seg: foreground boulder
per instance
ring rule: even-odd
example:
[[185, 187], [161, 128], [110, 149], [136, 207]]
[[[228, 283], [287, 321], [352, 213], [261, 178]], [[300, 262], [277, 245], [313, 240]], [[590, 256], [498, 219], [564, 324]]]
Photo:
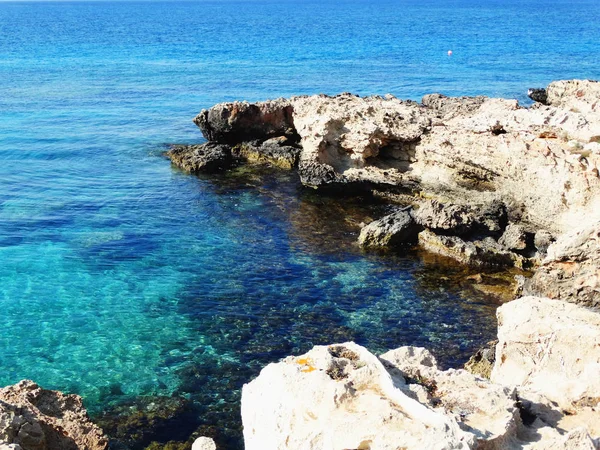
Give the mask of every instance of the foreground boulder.
[[442, 413], [437, 412], [409, 396], [397, 387], [382, 362], [364, 348], [352, 343], [330, 346], [318, 346], [303, 356], [287, 358], [278, 364], [271, 364], [262, 370], [258, 378], [244, 386], [242, 396], [242, 416], [246, 449], [306, 449], [384, 449], [409, 448], [452, 449], [467, 448], [473, 444], [475, 436], [460, 429], [455, 419]]
[[411, 214], [405, 210], [399, 210], [376, 221], [372, 222], [361, 229], [358, 241], [361, 247], [370, 248], [392, 248], [408, 244], [412, 244], [416, 242], [418, 233], [421, 229], [415, 222]]
[[0, 389], [0, 448], [9, 448], [17, 450], [103, 450], [108, 448], [108, 441], [101, 429], [92, 423], [89, 419], [80, 397], [76, 395], [66, 395], [59, 392], [43, 389], [31, 381], [25, 380], [17, 384]]
[[515, 387], [492, 383], [463, 370], [439, 370], [433, 356], [424, 348], [404, 347], [385, 353], [379, 359], [354, 342], [328, 346], [317, 346], [300, 357], [289, 357], [278, 363], [267, 366], [255, 380], [243, 387], [242, 414], [246, 449], [304, 449], [332, 450], [337, 449], [492, 449], [496, 450], [527, 449], [533, 450], [568, 449], [595, 449], [596, 445], [586, 428], [570, 427], [562, 431], [537, 418], [524, 425]]

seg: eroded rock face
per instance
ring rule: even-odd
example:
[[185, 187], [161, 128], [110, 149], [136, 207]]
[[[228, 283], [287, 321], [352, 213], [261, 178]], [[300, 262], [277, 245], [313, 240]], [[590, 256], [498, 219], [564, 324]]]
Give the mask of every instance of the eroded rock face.
[[66, 395], [59, 392], [42, 389], [32, 381], [24, 380], [17, 384], [0, 389], [0, 446], [4, 445], [15, 450], [102, 450], [107, 449], [108, 442], [101, 429], [92, 423], [89, 419], [80, 397], [76, 395]]
[[600, 402], [600, 346], [600, 313], [565, 302], [538, 297], [524, 297], [499, 307], [497, 312], [499, 327], [498, 336], [499, 342], [496, 348], [496, 362], [491, 377], [492, 381], [508, 385], [518, 385], [524, 388], [532, 388], [558, 404], [564, 410], [568, 410], [588, 399], [596, 399], [596, 403]]
[[526, 287], [526, 293], [532, 295], [539, 295], [571, 302], [591, 307], [600, 307], [600, 222], [593, 225], [575, 229], [561, 237], [547, 248], [548, 254]]
[[387, 352], [378, 358], [353, 342], [328, 346], [317, 346], [303, 356], [287, 358], [279, 363], [267, 366], [255, 380], [243, 387], [242, 414], [246, 449], [330, 450], [337, 449], [453, 449], [504, 450], [597, 449], [597, 444], [585, 423], [554, 421], [561, 413], [519, 397], [519, 388], [505, 384], [496, 384], [463, 370], [439, 370], [433, 355], [423, 348], [403, 347]]
[[214, 173], [223, 171], [229, 168], [232, 163], [232, 150], [230, 146], [211, 142], [199, 145], [177, 145], [172, 147], [165, 155], [176, 165], [187, 172], [196, 173]]
[[273, 137], [282, 136], [295, 137], [292, 113], [292, 107], [290, 101], [286, 99], [278, 99], [276, 100], [256, 103], [238, 102], [217, 104], [208, 110], [204, 110], [194, 119], [194, 123], [199, 127], [207, 140], [231, 145], [254, 140], [265, 140]]
[[526, 268], [528, 265], [527, 259], [518, 254], [508, 250], [490, 237], [468, 241], [456, 236], [450, 236], [437, 234], [427, 229], [419, 233], [418, 238], [419, 245], [425, 250], [445, 256], [456, 260], [462, 263], [474, 266], [494, 268], [503, 268], [516, 267], [522, 269]]

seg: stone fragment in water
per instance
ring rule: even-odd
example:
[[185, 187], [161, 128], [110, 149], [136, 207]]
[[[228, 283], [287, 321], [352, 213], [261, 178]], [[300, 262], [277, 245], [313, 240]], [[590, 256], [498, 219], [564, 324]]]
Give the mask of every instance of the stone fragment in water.
[[177, 145], [172, 147], [165, 155], [171, 159], [173, 164], [186, 171], [194, 173], [204, 172], [209, 173], [221, 172], [229, 168], [232, 163], [232, 155], [230, 146], [211, 142], [198, 145]]
[[391, 248], [414, 243], [417, 241], [417, 235], [420, 228], [414, 221], [410, 213], [404, 210], [399, 210], [367, 225], [361, 229], [358, 241], [361, 247], [370, 248]]

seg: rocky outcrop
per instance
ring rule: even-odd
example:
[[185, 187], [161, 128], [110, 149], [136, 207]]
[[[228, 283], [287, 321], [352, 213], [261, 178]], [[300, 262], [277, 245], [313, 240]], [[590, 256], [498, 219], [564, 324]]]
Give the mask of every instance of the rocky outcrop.
[[[425, 386], [411, 391], [401, 371], [395, 367], [395, 355], [389, 355], [390, 360], [385, 363], [393, 373], [388, 372], [383, 362], [363, 348], [352, 342], [328, 347], [318, 346], [301, 357], [290, 357], [277, 364], [271, 364], [262, 370], [260, 376], [244, 387], [242, 395], [242, 414], [246, 449], [317, 449], [321, 450], [342, 448], [363, 449], [429, 448], [434, 449], [471, 448], [478, 439], [485, 440], [485, 429], [478, 434], [462, 429], [457, 419], [443, 410], [430, 407]], [[498, 419], [501, 427], [511, 427], [516, 411], [510, 393], [498, 393], [499, 397], [490, 396], [490, 402], [500, 402], [490, 415], [503, 409]], [[426, 370], [428, 375], [436, 369], [434, 359]], [[416, 399], [421, 394], [422, 401]]]
[[425, 230], [418, 234], [419, 245], [425, 250], [451, 258], [468, 265], [482, 267], [503, 268], [516, 267], [522, 269], [528, 268], [529, 264], [526, 258], [518, 254], [508, 250], [492, 238], [488, 237], [480, 240], [467, 241], [457, 236], [450, 236], [437, 234], [429, 230]]
[[600, 222], [593, 225], [575, 229], [561, 237], [547, 248], [549, 253], [526, 286], [526, 293], [533, 295], [540, 295], [556, 299], [560, 299], [592, 307], [600, 307]]
[[221, 172], [229, 168], [232, 164], [232, 151], [231, 146], [210, 142], [199, 145], [177, 145], [172, 147], [166, 154], [172, 161], [175, 164], [187, 172], [196, 173], [204, 172], [209, 173]]
[[284, 136], [279, 136], [262, 141], [258, 140], [248, 142], [236, 145], [233, 150], [237, 158], [249, 162], [274, 165], [286, 169], [292, 169], [297, 167], [300, 153], [300, 148], [291, 144], [290, 139]]
[[[498, 335], [499, 341], [496, 349], [496, 362], [490, 380], [500, 383], [534, 389], [559, 405], [563, 410], [568, 411], [578, 404], [591, 403], [595, 406], [600, 402], [600, 331], [600, 314], [566, 302], [537, 297], [524, 297], [501, 306], [497, 312], [499, 327]], [[600, 421], [600, 410], [597, 417]]]
[[289, 357], [278, 363], [267, 366], [255, 380], [243, 387], [242, 414], [246, 449], [320, 449], [445, 449], [460, 448], [505, 450], [520, 449], [597, 449], [585, 422], [561, 422], [561, 429], [551, 420], [555, 413], [519, 396], [519, 388], [506, 382], [494, 383], [462, 370], [439, 370], [433, 356], [425, 348], [403, 347], [387, 352], [378, 358], [353, 342], [328, 346], [317, 346], [307, 353], [297, 357]]
[[92, 423], [89, 419], [80, 397], [76, 395], [66, 395], [59, 392], [43, 389], [31, 381], [24, 380], [17, 384], [0, 389], [0, 448], [10, 448], [16, 450], [102, 450], [107, 449], [108, 442], [101, 429]]
[[422, 103], [399, 100], [392, 96], [363, 98], [352, 95], [296, 97], [252, 104], [236, 102], [220, 104], [202, 112], [195, 120], [208, 140], [231, 145], [257, 140], [262, 142], [275, 137], [284, 137], [301, 148], [298, 167], [301, 179], [307, 186], [363, 186], [403, 187], [460, 199], [467, 199], [467, 203], [488, 203], [500, 199], [506, 206], [512, 216], [554, 233], [562, 233], [592, 213], [598, 216], [600, 181], [598, 174], [600, 151], [599, 82], [572, 80], [552, 83], [546, 90], [548, 106], [539, 104], [531, 108], [522, 108], [516, 101], [481, 97], [467, 98], [448, 98], [438, 94], [425, 96]]
[[194, 119], [194, 123], [198, 126], [207, 140], [231, 145], [254, 140], [264, 140], [275, 137], [284, 136], [292, 138], [296, 137], [292, 118], [293, 109], [290, 101], [285, 99], [255, 103], [239, 102], [217, 104], [208, 110], [204, 110]]
[[496, 361], [490, 377], [493, 382], [515, 386], [526, 414], [559, 429], [568, 430], [583, 427], [593, 436], [600, 437], [600, 379], [598, 375], [600, 368], [600, 313], [565, 302], [537, 297], [525, 297], [504, 305], [498, 311], [499, 330], [498, 334], [499, 342], [496, 348]]
[[[586, 79], [552, 82], [545, 90], [531, 90], [530, 95], [539, 101], [529, 108], [521, 107], [517, 101], [482, 97], [449, 98], [439, 94], [426, 95], [421, 103], [400, 100], [392, 96], [359, 97], [351, 94], [303, 96], [255, 103], [240, 102], [222, 103], [200, 113], [194, 120], [210, 143], [202, 147], [173, 150], [169, 155], [174, 163], [190, 171], [221, 170], [228, 165], [227, 150], [232, 147], [234, 161], [256, 162], [297, 169], [301, 180], [307, 186], [350, 193], [358, 190], [414, 196], [407, 202], [416, 206], [411, 214], [415, 223], [430, 232], [419, 239], [423, 247], [469, 264], [497, 267], [527, 267], [539, 265], [555, 238], [575, 228], [600, 222], [600, 83]], [[359, 243], [363, 246], [397, 245], [398, 240], [388, 230], [395, 227], [402, 229], [403, 218], [395, 225], [389, 216], [365, 228]], [[553, 277], [557, 266], [547, 266]], [[533, 292], [553, 296], [537, 288]]]
[[404, 245], [416, 243], [417, 235], [421, 228], [415, 222], [411, 214], [405, 210], [399, 210], [367, 225], [361, 229], [358, 241], [361, 247], [370, 248], [393, 248]]

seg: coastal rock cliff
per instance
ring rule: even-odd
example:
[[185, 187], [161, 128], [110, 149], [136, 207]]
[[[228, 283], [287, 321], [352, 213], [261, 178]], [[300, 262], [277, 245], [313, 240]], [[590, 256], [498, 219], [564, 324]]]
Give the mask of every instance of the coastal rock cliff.
[[[365, 249], [399, 249], [417, 243], [422, 248], [486, 270], [503, 270], [517, 281], [514, 296], [527, 295], [498, 308], [498, 342], [481, 351], [467, 366], [476, 375], [464, 370], [439, 370], [432, 355], [424, 349], [402, 347], [377, 357], [355, 343], [316, 346], [306, 354], [268, 365], [255, 380], [243, 387], [242, 412], [246, 449], [454, 449], [600, 449], [600, 383], [599, 311], [600, 295], [600, 82], [586, 80], [552, 82], [546, 89], [531, 90], [531, 97], [539, 101], [526, 109], [515, 100], [474, 97], [451, 98], [438, 94], [425, 95], [421, 103], [400, 100], [392, 96], [362, 98], [351, 94], [306, 96], [255, 103], [224, 103], [201, 112], [195, 121], [209, 140], [232, 149], [233, 165], [248, 162], [270, 163], [296, 170], [304, 186], [348, 195], [367, 192], [389, 202], [384, 216], [362, 227], [358, 243]], [[178, 161], [194, 160], [179, 154], [171, 161], [190, 171]], [[515, 268], [528, 270], [514, 278]]]
[[0, 389], [0, 449], [25, 450], [104, 450], [108, 448], [108, 440], [104, 435], [101, 429], [92, 423], [89, 419], [80, 397], [76, 395], [66, 395], [56, 391], [42, 389], [32, 381], [24, 380], [17, 384]]
[[[389, 248], [418, 243], [423, 249], [478, 267], [498, 270], [509, 267], [528, 270], [540, 268], [526, 288], [526, 293], [557, 298], [592, 306], [600, 304], [597, 239], [587, 230], [597, 229], [600, 219], [600, 82], [585, 80], [552, 82], [538, 98], [544, 101], [525, 109], [515, 100], [480, 97], [447, 97], [440, 94], [425, 95], [421, 103], [400, 100], [392, 96], [359, 97], [351, 94], [302, 96], [256, 103], [238, 102], [219, 104], [198, 114], [195, 121], [210, 142], [199, 147], [173, 149], [169, 154], [173, 162], [188, 171], [211, 171], [244, 162], [272, 163], [281, 167], [296, 168], [303, 184], [319, 189], [333, 189], [341, 193], [368, 192], [399, 204], [398, 210], [365, 227], [358, 242], [362, 247]], [[590, 237], [585, 243], [580, 237], [569, 244], [562, 243], [572, 234]], [[224, 157], [216, 158], [214, 148], [232, 149]]]
[[484, 202], [502, 201], [519, 219], [556, 233], [562, 233], [583, 220], [600, 219], [600, 83], [586, 80], [552, 82], [547, 89], [547, 106], [537, 103], [531, 108], [521, 107], [516, 100], [475, 97], [450, 98], [439, 94], [426, 95], [421, 103], [400, 100], [392, 96], [362, 98], [351, 94], [304, 96], [256, 103], [236, 102], [219, 104], [200, 113], [194, 120], [208, 140], [223, 144], [234, 145], [255, 140], [263, 141], [276, 137], [286, 137], [291, 148], [300, 148], [298, 172], [304, 184], [315, 187], [392, 187], [441, 194], [447, 198]]

